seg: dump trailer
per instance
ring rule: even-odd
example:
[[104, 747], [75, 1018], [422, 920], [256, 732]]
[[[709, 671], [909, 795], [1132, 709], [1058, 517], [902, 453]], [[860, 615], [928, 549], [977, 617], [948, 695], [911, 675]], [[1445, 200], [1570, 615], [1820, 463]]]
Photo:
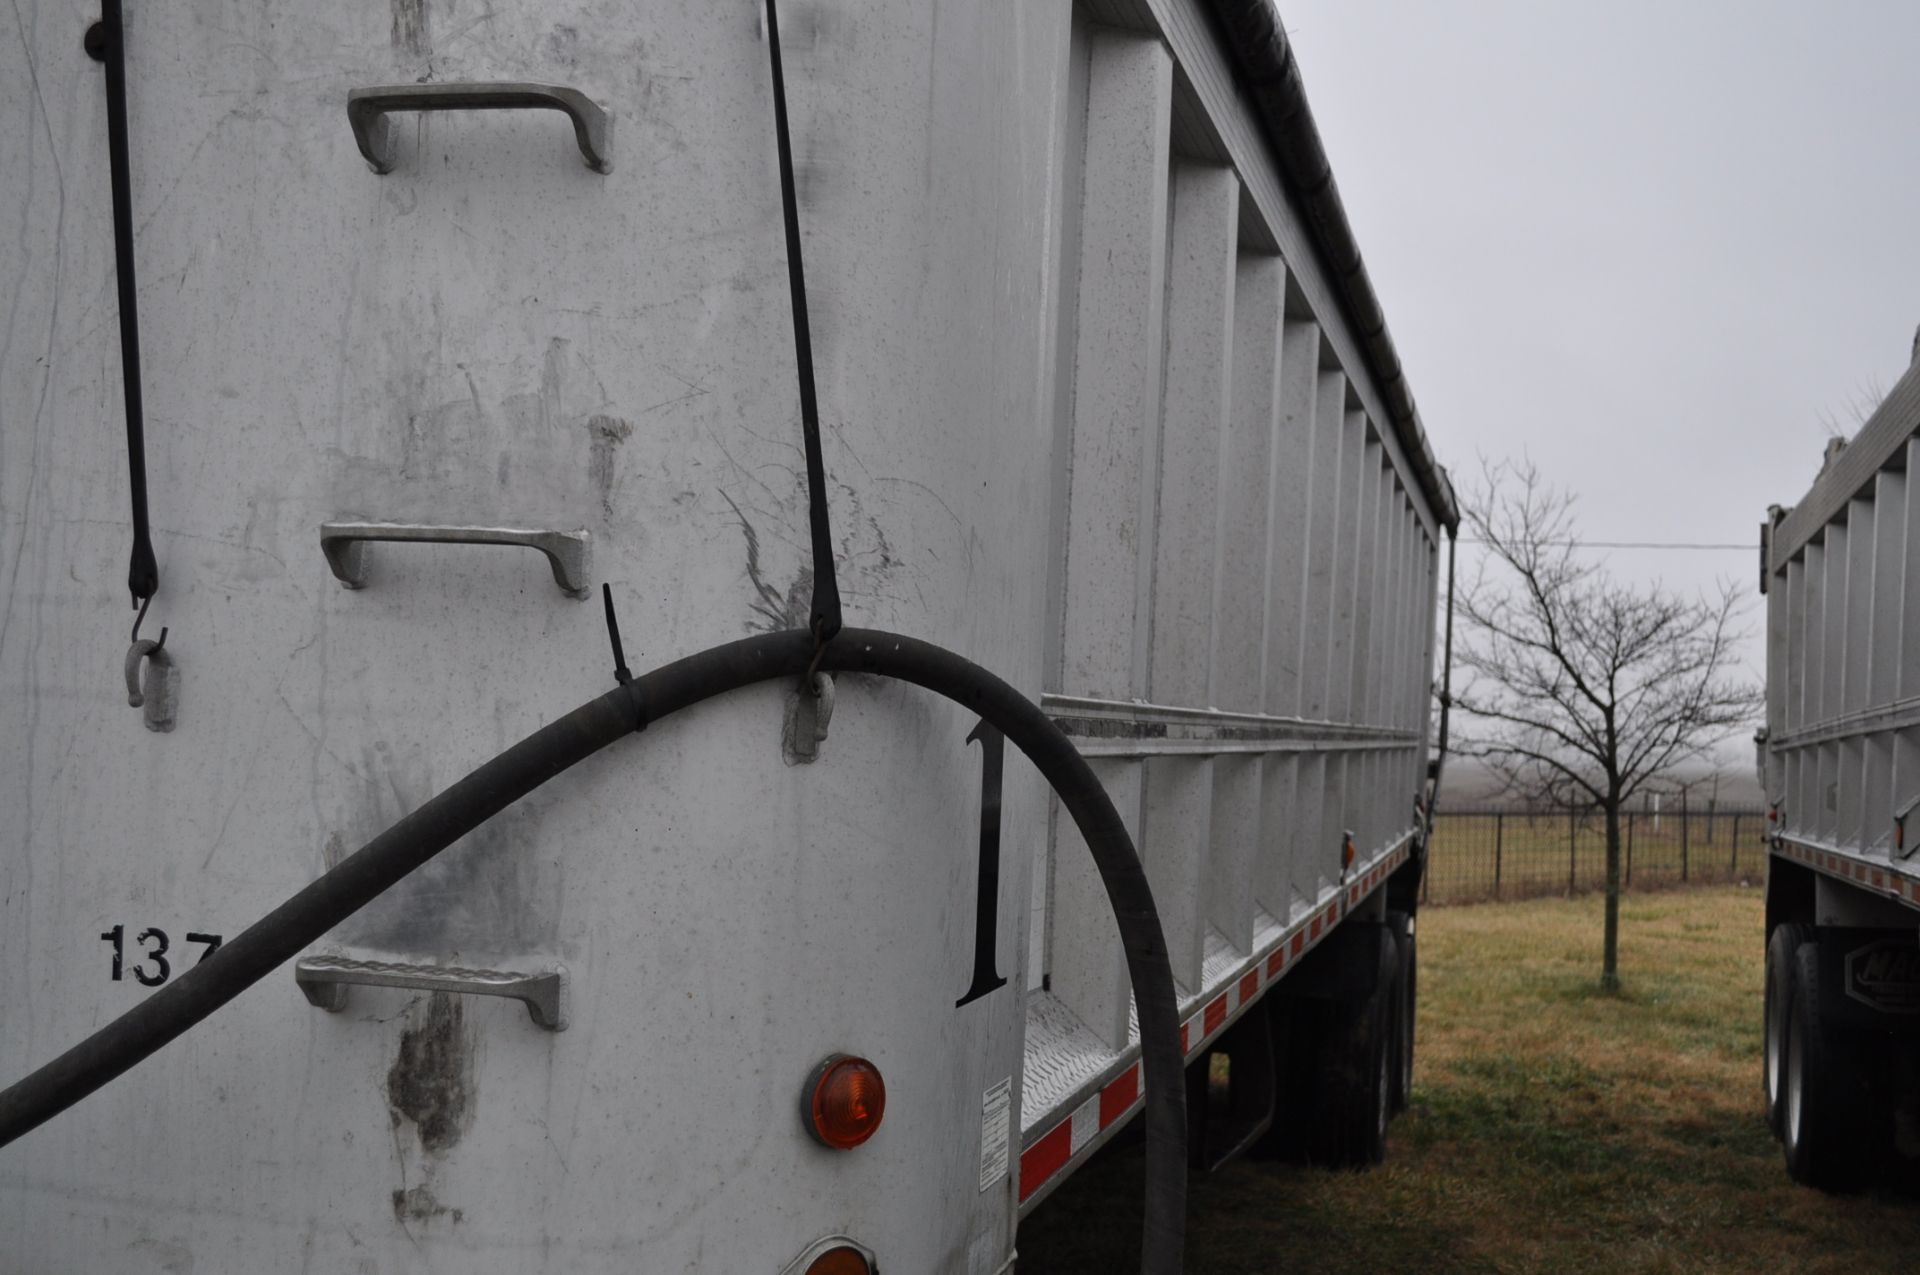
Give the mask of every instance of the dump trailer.
[[1184, 1174], [1255, 1146], [1336, 1166], [1374, 1163], [1411, 1069], [1416, 896], [1438, 759], [1428, 740], [1442, 538], [1457, 520], [1343, 210], [1270, 0], [1126, 0], [1016, 4], [361, 0], [293, 6], [18, 2], [0, 49], [0, 993], [0, 1270], [997, 1273], [1014, 1269], [1018, 1222], [1104, 1143], [1145, 1113], [1148, 1271], [1178, 1270]]
[[1761, 588], [1766, 595], [1767, 701], [1765, 725], [1758, 735], [1761, 777], [1769, 802], [1770, 853], [1766, 901], [1765, 1090], [1770, 1122], [1784, 1144], [1788, 1171], [1798, 1181], [1834, 1191], [1871, 1186], [1920, 1155], [1920, 860], [1920, 820], [1912, 817], [1920, 802], [1920, 370], [1910, 369], [1850, 442], [1831, 441], [1814, 484], [1795, 506], [1771, 508], [1761, 530]]

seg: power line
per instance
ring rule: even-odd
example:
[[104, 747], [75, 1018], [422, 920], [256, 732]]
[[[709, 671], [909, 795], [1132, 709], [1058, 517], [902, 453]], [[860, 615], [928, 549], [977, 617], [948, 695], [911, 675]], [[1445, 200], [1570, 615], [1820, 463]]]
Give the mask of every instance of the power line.
[[[1690, 542], [1621, 542], [1551, 540], [1534, 542], [1547, 547], [1658, 550], [1688, 550], [1757, 552], [1757, 544]], [[1486, 546], [1490, 543], [1484, 540], [1463, 538], [1457, 543], [1467, 546]]]

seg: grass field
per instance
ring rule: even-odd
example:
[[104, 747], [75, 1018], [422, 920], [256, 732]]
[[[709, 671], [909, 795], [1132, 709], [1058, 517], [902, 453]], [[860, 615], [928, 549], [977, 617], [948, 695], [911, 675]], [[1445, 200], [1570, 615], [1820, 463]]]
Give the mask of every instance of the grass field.
[[[1196, 1275], [1284, 1272], [1891, 1272], [1920, 1270], [1920, 1201], [1886, 1195], [1839, 1199], [1791, 1185], [1763, 1119], [1759, 1089], [1762, 902], [1758, 889], [1720, 888], [1630, 898], [1622, 903], [1622, 995], [1599, 994], [1599, 897], [1423, 911], [1417, 1069], [1411, 1109], [1393, 1124], [1386, 1168], [1344, 1175], [1244, 1160], [1192, 1183], [1188, 1269]], [[1082, 1170], [1021, 1226], [1019, 1272], [1106, 1275], [1136, 1268], [1141, 1167], [1138, 1148], [1119, 1152]]]

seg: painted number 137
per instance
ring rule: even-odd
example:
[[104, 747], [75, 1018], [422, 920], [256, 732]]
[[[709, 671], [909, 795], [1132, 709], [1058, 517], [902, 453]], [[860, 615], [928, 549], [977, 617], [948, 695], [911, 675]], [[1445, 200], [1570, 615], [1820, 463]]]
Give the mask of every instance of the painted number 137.
[[[124, 925], [116, 925], [99, 936], [102, 941], [110, 944], [112, 949], [110, 968], [110, 981], [121, 981], [127, 973], [144, 986], [152, 987], [165, 983], [172, 975], [172, 965], [168, 958], [171, 947], [168, 933], [156, 927], [147, 928], [134, 937], [132, 959], [129, 963]], [[223, 940], [220, 935], [191, 932], [184, 936], [184, 942], [203, 945], [199, 960], [203, 961], [220, 947]]]

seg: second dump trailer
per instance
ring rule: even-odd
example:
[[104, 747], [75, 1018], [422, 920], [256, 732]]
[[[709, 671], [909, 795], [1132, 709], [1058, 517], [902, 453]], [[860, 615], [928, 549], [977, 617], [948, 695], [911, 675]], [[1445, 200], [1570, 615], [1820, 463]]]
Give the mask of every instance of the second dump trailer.
[[1920, 369], [1910, 369], [1851, 442], [1831, 444], [1815, 482], [1794, 507], [1774, 507], [1762, 529], [1762, 587], [1767, 596], [1767, 708], [1759, 758], [1773, 823], [1766, 899], [1765, 1078], [1769, 1112], [1794, 1179], [1829, 1189], [1859, 1188], [1884, 1179], [1920, 1153], [1920, 859], [1920, 655]]
[[[0, 1094], [0, 1266], [10, 1270], [1005, 1272], [1020, 1219], [1145, 1105], [1141, 1008], [1111, 901], [1077, 817], [987, 719], [1014, 711], [984, 677], [909, 685], [933, 641], [1002, 676], [1092, 771], [1144, 861], [1171, 977], [1166, 1046], [1193, 1088], [1190, 1159], [1207, 1165], [1259, 1141], [1338, 1165], [1373, 1162], [1408, 1066], [1440, 536], [1455, 519], [1328, 173], [1277, 16], [1265, 0], [783, 5], [784, 99], [759, 0], [342, 3], [275, 7], [194, 0], [93, 11], [24, 0], [0, 24], [0, 296], [0, 1080], [24, 1076], [149, 1006], [189, 1005], [273, 937], [249, 926], [296, 892], [335, 884], [513, 763], [545, 781], [99, 1092], [60, 1112]], [[666, 715], [647, 697], [683, 655], [741, 685]], [[636, 676], [609, 699], [605, 584]], [[847, 631], [817, 624], [825, 566], [836, 565]], [[790, 114], [792, 199], [784, 202], [778, 111]], [[793, 335], [801, 256], [812, 354]]]

